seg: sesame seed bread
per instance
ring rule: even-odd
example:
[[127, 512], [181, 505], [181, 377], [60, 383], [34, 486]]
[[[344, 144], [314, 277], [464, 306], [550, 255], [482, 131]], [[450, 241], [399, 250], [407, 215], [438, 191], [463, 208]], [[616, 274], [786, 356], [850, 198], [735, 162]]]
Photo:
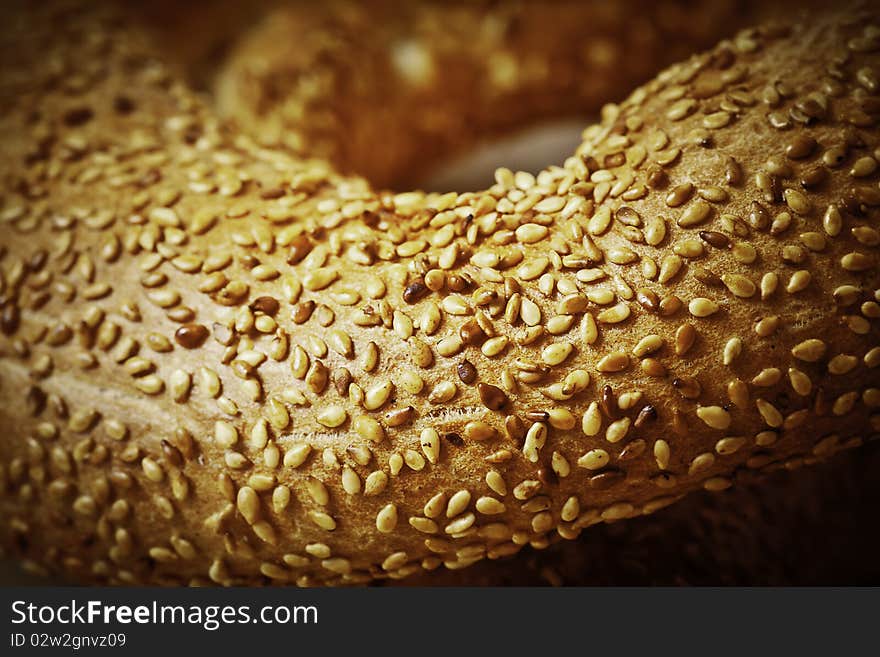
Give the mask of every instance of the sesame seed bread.
[[382, 192], [326, 163], [262, 145], [224, 123], [156, 58], [140, 31], [101, 9], [52, 4], [18, 11], [2, 42], [0, 298], [0, 532], [3, 542], [30, 565], [78, 579], [117, 583], [361, 583], [443, 567], [454, 569], [577, 535], [589, 525], [651, 513], [696, 490], [724, 490], [740, 477], [809, 464], [860, 444], [876, 431], [880, 403], [877, 245], [877, 77], [880, 13], [848, 7], [796, 22], [753, 28], [661, 73], [618, 105], [607, 105], [572, 157], [535, 175], [498, 169], [496, 185], [477, 193]]

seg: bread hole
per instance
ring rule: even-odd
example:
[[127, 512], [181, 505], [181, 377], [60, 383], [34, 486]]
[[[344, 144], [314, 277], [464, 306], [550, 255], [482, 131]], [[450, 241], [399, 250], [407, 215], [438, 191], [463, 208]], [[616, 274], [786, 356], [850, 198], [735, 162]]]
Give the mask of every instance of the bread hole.
[[495, 183], [494, 174], [496, 169], [503, 166], [515, 171], [524, 171], [535, 174], [552, 162], [561, 162], [576, 149], [580, 142], [583, 129], [588, 123], [583, 117], [543, 122], [521, 128], [504, 137], [478, 144], [470, 150], [441, 162], [421, 180], [416, 183], [418, 187], [427, 191], [472, 190], [484, 189]]

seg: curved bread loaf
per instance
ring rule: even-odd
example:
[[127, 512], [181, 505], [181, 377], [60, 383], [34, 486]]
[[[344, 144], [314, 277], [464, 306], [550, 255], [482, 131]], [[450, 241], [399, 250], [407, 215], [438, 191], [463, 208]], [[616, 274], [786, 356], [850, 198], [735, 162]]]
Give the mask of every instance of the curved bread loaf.
[[726, 489], [742, 474], [809, 463], [861, 443], [875, 432], [880, 401], [876, 208], [880, 203], [876, 154], [880, 25], [877, 12], [843, 8], [798, 22], [757, 27], [666, 70], [619, 105], [608, 105], [571, 158], [536, 175], [499, 169], [493, 187], [477, 193], [376, 192], [361, 178], [341, 176], [325, 162], [266, 148], [220, 123], [201, 101], [168, 73], [136, 30], [100, 10], [52, 6], [23, 10], [9, 28], [2, 59], [0, 293], [0, 510], [2, 539], [34, 567], [110, 583], [356, 583], [506, 556], [601, 523], [652, 512], [697, 489]]

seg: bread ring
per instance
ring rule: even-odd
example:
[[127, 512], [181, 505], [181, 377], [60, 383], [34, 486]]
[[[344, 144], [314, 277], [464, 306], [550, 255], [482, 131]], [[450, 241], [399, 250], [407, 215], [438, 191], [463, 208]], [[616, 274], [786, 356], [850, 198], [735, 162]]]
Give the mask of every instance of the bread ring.
[[874, 321], [878, 315], [877, 232], [870, 223], [880, 199], [876, 169], [878, 13], [842, 8], [792, 24], [755, 28], [665, 71], [618, 106], [607, 106], [572, 158], [535, 176], [500, 169], [491, 188], [472, 194], [377, 193], [362, 179], [340, 175], [327, 163], [260, 147], [242, 133], [225, 129], [202, 103], [158, 63], [139, 31], [94, 8], [24, 10], [9, 32], [2, 66], [2, 244], [0, 503], [3, 540], [32, 564], [79, 579], [119, 583], [359, 583], [446, 566], [452, 570], [578, 533], [592, 524], [651, 513], [695, 490], [727, 488], [742, 473], [802, 465], [858, 445], [876, 432], [880, 353]]

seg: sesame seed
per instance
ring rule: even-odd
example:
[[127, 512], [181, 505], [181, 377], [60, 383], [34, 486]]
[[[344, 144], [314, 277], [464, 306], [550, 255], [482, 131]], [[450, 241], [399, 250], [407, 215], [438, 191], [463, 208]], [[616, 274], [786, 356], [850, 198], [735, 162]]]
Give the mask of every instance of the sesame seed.
[[608, 442], [613, 443], [617, 443], [625, 438], [629, 430], [631, 422], [629, 418], [623, 418], [613, 422], [607, 428], [605, 437]]
[[384, 431], [378, 421], [368, 416], [358, 416], [353, 423], [353, 427], [356, 433], [361, 437], [374, 443], [382, 442], [385, 436]]
[[200, 347], [205, 341], [209, 335], [209, 331], [205, 326], [198, 324], [185, 324], [177, 329], [175, 333], [175, 341], [181, 346], [186, 349], [194, 349]]
[[731, 422], [730, 414], [726, 410], [719, 406], [699, 406], [696, 412], [698, 417], [708, 426], [714, 429], [725, 430], [730, 426]]
[[492, 439], [497, 436], [497, 430], [487, 423], [479, 421], [471, 421], [466, 424], [463, 431], [463, 437], [468, 440], [480, 442]]
[[809, 271], [805, 270], [800, 270], [792, 274], [786, 287], [787, 292], [794, 294], [803, 291], [809, 284], [811, 280], [811, 275]]
[[444, 529], [445, 533], [453, 536], [463, 533], [472, 527], [476, 520], [476, 516], [471, 512], [460, 516], [447, 525]]
[[858, 358], [854, 356], [846, 354], [839, 354], [831, 359], [828, 364], [828, 372], [834, 375], [842, 375], [848, 373], [858, 365]]
[[597, 402], [591, 402], [587, 410], [584, 414], [582, 421], [582, 430], [585, 435], [589, 436], [593, 436], [597, 435], [601, 427], [602, 417]]
[[794, 346], [791, 352], [794, 357], [805, 362], [816, 362], [822, 358], [826, 351], [826, 346], [824, 342], [818, 339], [813, 338], [804, 341]]
[[841, 265], [846, 271], [857, 272], [865, 271], [872, 268], [874, 265], [871, 258], [864, 254], [857, 252], [852, 252], [843, 256], [840, 261]]
[[456, 366], [456, 370], [460, 380], [467, 385], [473, 384], [477, 378], [477, 373], [476, 369], [472, 363], [465, 359]]
[[690, 313], [694, 316], [700, 318], [708, 317], [716, 313], [719, 309], [719, 305], [715, 302], [709, 299], [703, 298], [695, 298], [689, 302], [688, 307]]
[[393, 532], [396, 527], [398, 520], [398, 511], [396, 505], [389, 503], [382, 508], [378, 513], [376, 517], [376, 527], [378, 531], [385, 534]]
[[783, 423], [783, 417], [776, 407], [764, 399], [758, 398], [756, 401], [756, 405], [760, 414], [766, 423], [771, 427], [775, 428], [780, 427]]
[[348, 419], [348, 414], [342, 406], [338, 405], [330, 405], [320, 411], [316, 417], [317, 422], [323, 426], [330, 428], [335, 428], [340, 426]]
[[542, 240], [548, 235], [549, 231], [547, 227], [539, 224], [532, 223], [528, 223], [520, 226], [516, 229], [515, 234], [518, 241], [525, 244], [532, 244]]
[[580, 457], [577, 462], [578, 466], [590, 470], [597, 470], [603, 468], [609, 463], [610, 459], [608, 452], [602, 449], [594, 449], [587, 452]]
[[823, 227], [825, 231], [829, 236], [833, 237], [837, 236], [842, 231], [843, 221], [840, 211], [834, 204], [828, 206], [823, 216]]
[[447, 502], [446, 515], [447, 518], [453, 518], [459, 515], [465, 511], [469, 505], [471, 500], [471, 493], [466, 490], [460, 490], [451, 496]]
[[596, 320], [601, 323], [608, 324], [616, 324], [625, 320], [630, 316], [631, 312], [629, 304], [622, 302], [602, 311], [596, 316]]
[[478, 391], [482, 404], [493, 411], [498, 411], [502, 409], [507, 405], [508, 401], [507, 395], [498, 387], [484, 383], [478, 383]]
[[424, 454], [430, 463], [435, 464], [439, 461], [440, 449], [440, 437], [436, 429], [430, 428], [424, 428], [420, 435], [420, 443]]
[[695, 343], [697, 336], [697, 332], [692, 324], [685, 323], [678, 328], [675, 335], [675, 351], [676, 355], [681, 356], [685, 355], [692, 347]]
[[639, 358], [641, 358], [657, 351], [663, 346], [663, 340], [659, 335], [653, 334], [649, 334], [640, 340], [633, 349], [633, 355]]
[[705, 222], [708, 219], [711, 212], [711, 206], [702, 199], [698, 199], [684, 210], [677, 222], [680, 227], [685, 228], [690, 228]]
[[666, 112], [666, 117], [672, 121], [678, 121], [683, 119], [690, 115], [696, 109], [697, 105], [695, 100], [686, 98], [673, 103]]
[[569, 343], [561, 342], [551, 344], [545, 347], [542, 352], [542, 359], [544, 363], [550, 366], [558, 365], [565, 361], [573, 351], [573, 346]]
[[726, 274], [721, 277], [722, 281], [731, 293], [740, 298], [749, 298], [754, 295], [757, 289], [756, 285], [746, 276], [738, 274]]
[[[394, 389], [394, 384], [390, 381], [384, 381], [366, 390], [363, 401], [363, 405], [366, 410], [377, 410], [386, 404]], [[344, 417], [340, 423], [344, 421]]]
[[872, 175], [877, 170], [878, 166], [877, 161], [872, 157], [868, 156], [864, 156], [855, 161], [850, 171], [850, 176], [857, 178], [862, 178]]
[[658, 467], [662, 470], [666, 470], [669, 466], [670, 452], [670, 448], [667, 442], [662, 439], [660, 439], [656, 441], [655, 440], [653, 452]]
[[536, 463], [539, 459], [539, 451], [543, 448], [546, 441], [548, 432], [547, 427], [543, 422], [535, 422], [529, 429], [526, 435], [522, 450], [524, 455], [529, 462]]
[[320, 511], [311, 511], [307, 514], [314, 524], [325, 531], [334, 531], [337, 526], [335, 519], [327, 513]]

